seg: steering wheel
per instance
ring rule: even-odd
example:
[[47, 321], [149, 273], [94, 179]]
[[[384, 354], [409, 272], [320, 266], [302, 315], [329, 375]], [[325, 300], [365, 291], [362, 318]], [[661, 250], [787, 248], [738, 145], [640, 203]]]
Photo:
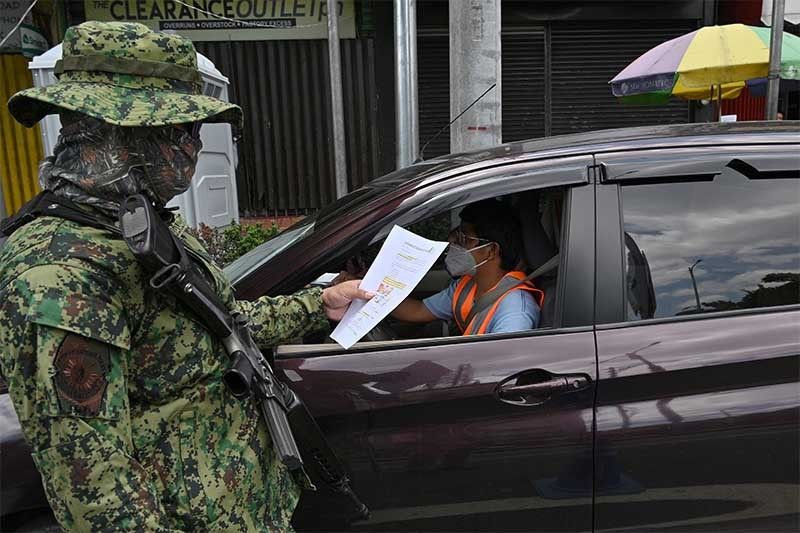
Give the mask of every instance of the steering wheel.
[[396, 332], [390, 327], [384, 324], [378, 324], [363, 337], [363, 340], [368, 341], [384, 341], [395, 340], [399, 338]]

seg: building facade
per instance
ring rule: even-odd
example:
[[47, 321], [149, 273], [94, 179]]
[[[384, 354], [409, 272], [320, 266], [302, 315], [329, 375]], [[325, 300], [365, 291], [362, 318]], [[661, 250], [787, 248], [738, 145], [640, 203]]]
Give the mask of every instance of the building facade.
[[[327, 8], [325, 0], [257, 0], [221, 2], [214, 0], [117, 0], [107, 3], [108, 14], [97, 14], [92, 1], [67, 2], [67, 22], [72, 25], [94, 17], [134, 20], [185, 31], [192, 38], [199, 52], [207, 56], [230, 80], [230, 98], [245, 109], [245, 135], [239, 144], [237, 178], [240, 210], [243, 216], [305, 215], [335, 200], [328, 56], [323, 14]], [[607, 81], [645, 51], [662, 42], [718, 20], [719, 0], [611, 1], [607, 0], [559, 1], [502, 0], [502, 78], [503, 140], [507, 141], [608, 128], [686, 122], [702, 118], [704, 108], [678, 100], [662, 106], [625, 106], [612, 97]], [[351, 190], [395, 168], [393, 0], [338, 0], [343, 37], [341, 44], [348, 177]], [[448, 0], [417, 0], [420, 147], [450, 121], [449, 85]], [[450, 151], [447, 131], [429, 144], [423, 155], [427, 159]]]

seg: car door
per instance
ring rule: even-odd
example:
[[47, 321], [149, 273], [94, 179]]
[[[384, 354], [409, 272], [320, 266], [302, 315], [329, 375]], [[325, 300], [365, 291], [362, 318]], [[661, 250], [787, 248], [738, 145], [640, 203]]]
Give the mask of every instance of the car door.
[[[381, 222], [384, 227], [400, 220], [413, 221], [413, 212], [432, 203], [464, 202], [544, 186], [569, 183], [560, 258], [558, 298], [553, 328], [512, 334], [396, 341], [358, 345], [346, 352], [333, 345], [279, 347], [276, 361], [293, 387], [306, 402], [352, 475], [353, 486], [373, 512], [369, 520], [352, 525], [358, 530], [591, 531], [593, 392], [596, 359], [592, 324], [593, 272], [593, 190], [586, 177], [593, 158], [585, 156], [507, 168], [440, 184], [407, 210]], [[306, 493], [294, 517], [298, 529], [329, 529], [341, 504], [321, 490], [319, 494]]]
[[597, 190], [598, 241], [597, 336], [600, 381], [597, 388], [596, 507], [596, 530], [677, 531], [797, 531], [800, 526], [800, 465], [798, 461], [800, 426], [800, 217], [800, 145], [705, 146], [597, 155], [604, 177]]

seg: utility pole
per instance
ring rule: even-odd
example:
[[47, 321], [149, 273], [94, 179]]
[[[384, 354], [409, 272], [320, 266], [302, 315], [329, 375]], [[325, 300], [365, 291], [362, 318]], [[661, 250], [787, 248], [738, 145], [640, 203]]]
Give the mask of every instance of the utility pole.
[[417, 61], [416, 0], [394, 0], [395, 73], [396, 109], [397, 169], [411, 165], [418, 156], [419, 148]]
[[329, 0], [327, 7], [328, 15], [327, 19], [329, 60], [333, 138], [332, 146], [334, 158], [336, 193], [337, 200], [348, 193], [348, 187], [343, 105], [340, 46], [338, 27], [338, 0]]
[[695, 277], [693, 271], [697, 264], [701, 263], [703, 259], [698, 259], [688, 268], [692, 282], [693, 287], [696, 301], [696, 309], [698, 313], [702, 312], [700, 300]]
[[450, 60], [450, 91], [451, 95], [450, 116], [452, 121], [493, 84], [498, 84], [451, 126], [451, 152], [469, 151], [496, 145], [502, 143], [501, 84], [501, 0], [449, 0]]
[[766, 105], [766, 120], [776, 120], [777, 116], [780, 82], [780, 70], [783, 32], [785, 5], [784, 0], [774, 0], [773, 5], [772, 17], [768, 81]]

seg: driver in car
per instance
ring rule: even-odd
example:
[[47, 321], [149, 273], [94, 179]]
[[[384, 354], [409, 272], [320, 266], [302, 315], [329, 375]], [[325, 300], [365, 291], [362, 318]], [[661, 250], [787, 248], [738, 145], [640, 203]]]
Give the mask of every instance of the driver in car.
[[437, 320], [454, 321], [462, 335], [473, 335], [530, 330], [538, 326], [544, 293], [525, 279], [526, 273], [514, 269], [520, 261], [522, 245], [520, 239], [521, 229], [518, 221], [505, 204], [489, 199], [469, 205], [462, 210], [458, 227], [451, 231], [449, 238], [450, 245], [445, 258], [446, 269], [454, 279], [446, 289], [423, 300], [408, 298], [395, 309], [391, 316], [406, 322], [425, 323]]

